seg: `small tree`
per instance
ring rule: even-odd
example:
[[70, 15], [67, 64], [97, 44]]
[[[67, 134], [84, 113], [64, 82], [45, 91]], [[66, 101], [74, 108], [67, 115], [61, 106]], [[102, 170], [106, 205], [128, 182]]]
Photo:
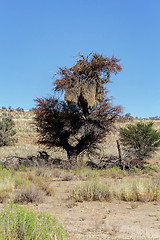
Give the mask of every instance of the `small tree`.
[[157, 150], [160, 145], [160, 132], [156, 131], [158, 130], [153, 129], [153, 123], [151, 122], [146, 124], [141, 122], [139, 122], [134, 125], [135, 124], [130, 124], [125, 128], [120, 128], [120, 139], [123, 145], [131, 150], [132, 150], [133, 157], [134, 156], [139, 159], [142, 160], [150, 156], [151, 154], [152, 153]]
[[14, 144], [16, 141], [16, 139], [12, 137], [16, 134], [16, 130], [14, 128], [15, 125], [12, 119], [7, 117], [5, 118], [3, 118], [0, 122], [0, 146], [8, 146]]
[[106, 97], [105, 87], [110, 81], [111, 72], [115, 74], [121, 71], [121, 66], [118, 64], [119, 60], [114, 57], [110, 58], [107, 58], [94, 53], [86, 57], [82, 55], [75, 65], [70, 68], [59, 68], [59, 78], [54, 81], [55, 91], [64, 93], [64, 101], [60, 101], [54, 97], [36, 99], [37, 106], [34, 110], [36, 117], [36, 122], [40, 136], [40, 142], [44, 143], [50, 146], [58, 146], [62, 147], [67, 151], [68, 159], [71, 164], [75, 163], [79, 154], [85, 150], [91, 150], [96, 147], [96, 143], [101, 143], [106, 135], [110, 130], [113, 123], [118, 115], [121, 111], [121, 108], [112, 106], [110, 99]]

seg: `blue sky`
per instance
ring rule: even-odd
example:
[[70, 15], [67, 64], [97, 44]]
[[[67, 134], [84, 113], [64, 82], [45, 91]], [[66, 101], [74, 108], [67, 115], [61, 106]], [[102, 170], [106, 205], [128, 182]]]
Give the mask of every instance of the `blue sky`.
[[131, 115], [141, 117], [151, 117], [160, 115], [160, 81], [159, 76], [160, 54], [160, 0], [81, 0], [77, 1], [73, 0], [0, 0], [0, 106], [11, 106], [14, 108], [21, 107], [27, 110], [35, 106], [33, 100], [37, 97], [45, 97], [52, 93], [52, 77], [59, 67], [67, 66], [68, 67], [72, 66], [76, 60], [73, 56], [80, 52], [86, 55], [93, 51], [109, 57], [113, 55], [120, 59], [123, 68], [122, 72], [112, 77], [112, 83], [109, 87], [109, 93], [113, 98], [113, 104], [122, 106], [124, 113], [131, 113]]

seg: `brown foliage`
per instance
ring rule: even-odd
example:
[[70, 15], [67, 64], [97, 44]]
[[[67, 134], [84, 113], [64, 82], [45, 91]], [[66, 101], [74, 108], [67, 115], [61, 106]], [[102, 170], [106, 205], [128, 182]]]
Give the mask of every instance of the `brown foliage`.
[[69, 68], [59, 68], [60, 79], [55, 80], [54, 84], [56, 88], [55, 89], [59, 91], [65, 91], [65, 101], [71, 101], [76, 104], [79, 103], [84, 104], [83, 102], [87, 103], [88, 107], [93, 107], [103, 99], [104, 95], [104, 88], [103, 84], [110, 82], [110, 74], [112, 73], [116, 74], [122, 70], [122, 67], [118, 64], [119, 60], [114, 57], [110, 58], [94, 53], [86, 57], [79, 55], [82, 59], [78, 61], [73, 67]]

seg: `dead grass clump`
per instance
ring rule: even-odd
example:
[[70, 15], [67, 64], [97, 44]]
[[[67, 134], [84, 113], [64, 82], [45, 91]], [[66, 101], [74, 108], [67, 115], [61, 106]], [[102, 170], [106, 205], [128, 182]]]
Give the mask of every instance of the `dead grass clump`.
[[61, 177], [63, 181], [70, 181], [74, 179], [74, 173], [70, 171], [65, 171], [61, 173]]
[[4, 190], [0, 192], [0, 203], [4, 203], [8, 201], [10, 199], [11, 193], [10, 191]]
[[15, 172], [14, 176], [15, 174], [15, 187], [16, 189], [21, 188], [24, 186], [29, 185], [31, 183], [27, 178], [27, 173], [25, 172]]
[[122, 179], [123, 177], [128, 175], [127, 171], [123, 170], [122, 170], [118, 167], [112, 167], [114, 168], [110, 168], [105, 170], [101, 170], [100, 172], [100, 176], [107, 177]]
[[54, 188], [51, 186], [50, 186], [49, 182], [46, 181], [44, 177], [39, 176], [35, 176], [33, 173], [29, 173], [28, 176], [28, 180], [31, 182], [43, 191], [44, 191], [47, 196], [54, 196], [55, 192], [54, 193]]
[[114, 196], [119, 199], [125, 201], [136, 201], [145, 202], [156, 201], [160, 199], [160, 184], [156, 180], [147, 178], [145, 179], [139, 178], [141, 179], [130, 179], [122, 181], [122, 182], [114, 187]]
[[78, 184], [71, 189], [70, 194], [70, 198], [76, 201], [96, 201], [100, 200], [100, 201], [104, 200], [108, 201], [111, 200], [111, 193], [108, 186], [106, 184], [102, 184], [97, 182], [88, 181], [90, 182], [80, 183]]
[[16, 193], [14, 200], [15, 203], [27, 203], [32, 202], [30, 203], [37, 202], [43, 202], [44, 197], [44, 193], [38, 188], [35, 185], [31, 184], [32, 185], [27, 185], [24, 187], [23, 185], [23, 188], [19, 189]]
[[86, 168], [82, 169], [76, 169], [76, 174], [80, 180], [84, 180], [84, 181], [88, 180], [97, 179], [99, 177], [99, 173], [98, 170], [94, 170]]
[[61, 174], [61, 170], [57, 168], [50, 168], [46, 167], [42, 167], [37, 169], [36, 168], [35, 175], [37, 176], [41, 176], [45, 178], [50, 178], [48, 179], [53, 178], [60, 178]]

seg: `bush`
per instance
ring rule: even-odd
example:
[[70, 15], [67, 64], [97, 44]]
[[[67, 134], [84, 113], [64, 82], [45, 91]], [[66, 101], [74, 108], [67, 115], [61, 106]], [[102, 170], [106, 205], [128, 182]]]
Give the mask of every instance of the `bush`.
[[23, 188], [19, 189], [18, 190], [16, 193], [14, 201], [16, 203], [27, 203], [32, 202], [30, 203], [37, 202], [35, 203], [43, 202], [44, 197], [44, 193], [38, 188], [34, 185], [33, 184], [29, 185], [23, 186]]
[[16, 141], [16, 139], [12, 137], [16, 134], [16, 130], [15, 132], [14, 127], [15, 125], [12, 119], [7, 117], [6, 118], [2, 118], [2, 120], [0, 122], [0, 146], [9, 146], [15, 143]]
[[105, 200], [107, 201], [111, 200], [111, 194], [107, 185], [96, 182], [85, 182], [87, 183], [82, 183], [78, 184], [71, 190], [70, 194], [70, 198], [75, 200], [76, 201], [84, 201], [82, 200], [89, 201]]
[[23, 240], [34, 240], [32, 239], [47, 240], [45, 239], [52, 240], [56, 239], [59, 240], [63, 240], [65, 236], [65, 232], [63, 228], [58, 224], [55, 218], [53, 218], [49, 215], [44, 213], [36, 214], [32, 211], [30, 211], [26, 210], [26, 208], [11, 204], [11, 205], [5, 207], [1, 213], [0, 214], [0, 239], [2, 240], [6, 239]]
[[16, 111], [23, 112], [24, 112], [24, 109], [20, 107], [18, 107], [17, 106]]
[[122, 143], [125, 147], [129, 147], [129, 148], [131, 151], [133, 156], [141, 160], [145, 159], [145, 158], [150, 156], [150, 154], [157, 150], [160, 145], [160, 132], [156, 131], [158, 130], [153, 129], [153, 123], [151, 122], [146, 124], [144, 123], [139, 122], [134, 125], [133, 124], [129, 124], [126, 128], [120, 128], [120, 139]]

